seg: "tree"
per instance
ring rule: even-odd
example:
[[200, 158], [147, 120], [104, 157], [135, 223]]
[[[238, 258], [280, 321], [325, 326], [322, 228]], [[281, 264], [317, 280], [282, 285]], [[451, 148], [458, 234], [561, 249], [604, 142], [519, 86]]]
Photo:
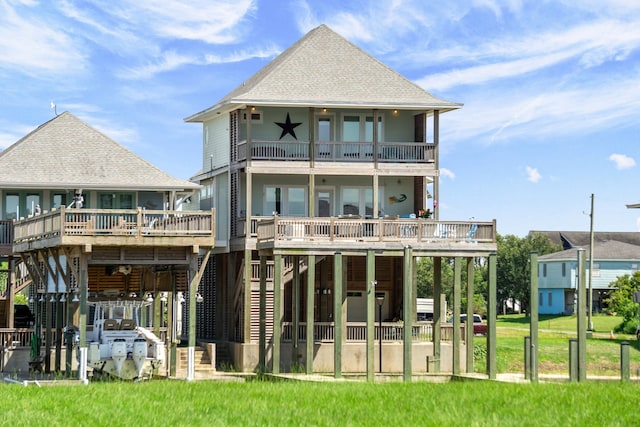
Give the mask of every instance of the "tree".
[[640, 291], [640, 271], [635, 271], [631, 276], [627, 274], [623, 276], [619, 276], [614, 282], [611, 282], [609, 286], [614, 289], [611, 293], [609, 298], [605, 300], [609, 307], [609, 311], [614, 312], [623, 317], [623, 322], [616, 327], [616, 332], [621, 332], [635, 334], [638, 323], [638, 303], [634, 302], [633, 294]]
[[500, 305], [510, 298], [519, 301], [521, 305], [529, 314], [530, 292], [530, 256], [532, 252], [537, 252], [539, 256], [563, 250], [561, 246], [553, 243], [546, 235], [535, 233], [522, 238], [513, 235], [497, 236], [497, 270], [496, 274], [497, 284], [497, 298]]
[[[417, 298], [433, 298], [433, 258], [429, 257], [421, 257], [417, 263]], [[486, 311], [486, 298], [484, 297], [487, 287], [487, 283], [486, 264], [476, 261], [474, 272], [474, 312], [483, 315]], [[453, 300], [453, 284], [454, 280], [453, 265], [453, 258], [443, 258], [441, 272], [441, 290], [450, 305]], [[462, 305], [466, 306], [466, 268], [463, 267], [461, 278], [462, 283], [461, 290], [462, 294], [461, 299]]]

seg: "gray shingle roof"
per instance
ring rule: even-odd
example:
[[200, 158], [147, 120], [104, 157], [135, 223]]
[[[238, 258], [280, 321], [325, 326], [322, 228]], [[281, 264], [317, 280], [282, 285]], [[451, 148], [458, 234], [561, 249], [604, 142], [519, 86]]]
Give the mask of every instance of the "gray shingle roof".
[[56, 188], [70, 188], [124, 190], [175, 191], [200, 188], [196, 184], [172, 177], [77, 118], [69, 112], [64, 112], [39, 127], [0, 153], [0, 188], [31, 188], [35, 189]]
[[[640, 246], [618, 241], [594, 241], [594, 253], [593, 255], [594, 261], [605, 260], [640, 260]], [[552, 260], [559, 261], [573, 261], [577, 260], [577, 255], [578, 247], [538, 257], [538, 261], [548, 261]], [[589, 259], [589, 245], [581, 247], [585, 250], [585, 259]]]
[[213, 106], [189, 117], [185, 121], [202, 121], [213, 112], [234, 105], [263, 105], [344, 107], [416, 109], [424, 110], [437, 109], [444, 111], [460, 108], [462, 104], [441, 100], [399, 74], [322, 24], [308, 33], [285, 51]]
[[[533, 230], [528, 234], [542, 234], [548, 236], [553, 243], [562, 245], [566, 249], [573, 247], [583, 247], [590, 244], [590, 231], [549, 231]], [[640, 232], [594, 232], [594, 242], [616, 241], [636, 245], [640, 245]]]

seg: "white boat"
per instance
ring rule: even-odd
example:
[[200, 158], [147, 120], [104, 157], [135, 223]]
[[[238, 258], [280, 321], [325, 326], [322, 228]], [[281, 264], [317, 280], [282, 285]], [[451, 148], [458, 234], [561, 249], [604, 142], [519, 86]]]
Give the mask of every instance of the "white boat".
[[87, 367], [92, 369], [94, 378], [106, 375], [127, 380], [136, 380], [149, 379], [165, 362], [165, 352], [164, 343], [150, 330], [141, 326], [140, 317], [142, 309], [151, 303], [137, 299], [117, 299], [111, 300], [88, 301], [89, 305], [94, 307], [93, 330], [87, 332], [88, 349], [87, 354]]

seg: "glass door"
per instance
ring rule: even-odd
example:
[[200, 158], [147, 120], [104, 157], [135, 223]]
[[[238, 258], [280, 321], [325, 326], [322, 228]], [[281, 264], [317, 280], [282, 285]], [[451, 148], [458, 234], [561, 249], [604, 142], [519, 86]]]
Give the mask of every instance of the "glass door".
[[328, 217], [332, 216], [334, 211], [333, 206], [334, 193], [333, 189], [317, 189], [315, 198], [316, 202], [315, 208], [317, 217]]

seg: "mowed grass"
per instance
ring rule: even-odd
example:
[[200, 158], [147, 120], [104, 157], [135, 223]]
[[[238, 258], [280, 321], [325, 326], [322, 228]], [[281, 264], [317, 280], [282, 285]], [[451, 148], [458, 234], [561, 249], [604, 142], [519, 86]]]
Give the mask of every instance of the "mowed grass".
[[[611, 332], [617, 324], [621, 323], [622, 318], [613, 316], [598, 315], [593, 317], [594, 331], [591, 338], [587, 338], [587, 375], [620, 376], [620, 343], [629, 342], [630, 371], [633, 376], [640, 370], [640, 353], [636, 339], [633, 335], [615, 334], [611, 339]], [[558, 316], [540, 315], [538, 325], [539, 346], [538, 351], [538, 370], [540, 374], [564, 374], [568, 376], [569, 368], [569, 340], [577, 338], [577, 316]], [[529, 318], [523, 315], [498, 316], [497, 325], [497, 372], [524, 372], [524, 337], [530, 335]], [[476, 372], [485, 372], [485, 360], [479, 357], [475, 365]], [[474, 341], [481, 345], [485, 345], [485, 339], [476, 337]]]
[[638, 385], [630, 383], [516, 384], [484, 381], [433, 383], [278, 382], [259, 381], [236, 383], [206, 381], [192, 382], [159, 380], [146, 383], [92, 383], [87, 386], [24, 387], [17, 385], [0, 385], [2, 417], [4, 425], [19, 426], [43, 425], [52, 426], [197, 426], [202, 425], [223, 426], [524, 426], [534, 425], [557, 426], [622, 426], [639, 425], [640, 418], [637, 406]]

